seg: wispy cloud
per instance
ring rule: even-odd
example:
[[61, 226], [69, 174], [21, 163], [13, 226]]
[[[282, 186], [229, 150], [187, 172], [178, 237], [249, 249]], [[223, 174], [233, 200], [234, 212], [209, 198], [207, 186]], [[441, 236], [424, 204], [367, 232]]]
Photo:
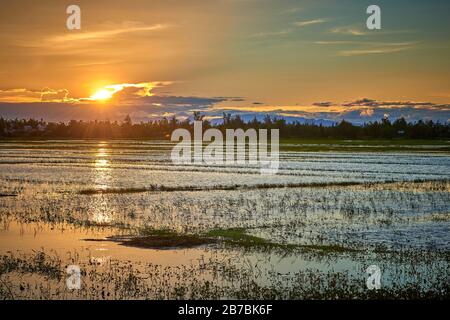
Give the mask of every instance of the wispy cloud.
[[323, 23], [327, 21], [326, 19], [312, 19], [314, 20], [300, 21], [294, 22], [293, 24], [298, 27], [310, 26], [311, 25], [319, 24]]
[[365, 27], [366, 26], [361, 27], [360, 25], [349, 25], [345, 26], [341, 26], [333, 28], [328, 32], [335, 34], [348, 35], [358, 36], [371, 35], [382, 35], [405, 34], [411, 34], [416, 32], [413, 30], [383, 30], [385, 29], [375, 31], [373, 30], [368, 31]]
[[342, 27], [337, 27], [330, 30], [331, 33], [338, 34], [350, 35], [359, 36], [366, 35], [367, 33], [368, 32], [364, 31], [357, 27], [353, 26], [340, 26]]
[[338, 45], [347, 44], [356, 43], [353, 41], [316, 41], [313, 43], [321, 45]]
[[333, 103], [328, 101], [323, 101], [325, 102], [317, 102], [313, 103], [314, 106], [323, 107], [328, 107], [333, 105]]
[[65, 89], [57, 89], [45, 88], [41, 90], [37, 90], [22, 88], [14, 88], [12, 89], [0, 89], [0, 102], [10, 102], [14, 103], [21, 102], [45, 102], [56, 101], [60, 102], [64, 101], [68, 101], [68, 96], [69, 92]]
[[84, 40], [91, 40], [108, 38], [123, 34], [128, 33], [159, 30], [163, 29], [168, 26], [164, 24], [156, 24], [154, 25], [145, 25], [127, 26], [114, 29], [105, 30], [99, 31], [94, 31], [75, 33], [67, 33], [63, 35], [54, 36], [48, 39], [49, 41], [56, 42], [75, 41]]
[[388, 46], [371, 48], [363, 49], [343, 50], [338, 52], [339, 57], [340, 56], [359, 56], [363, 55], [382, 54], [394, 53], [413, 49], [415, 47], [411, 44], [405, 43], [406, 44], [398, 45], [396, 44]]
[[253, 34], [248, 37], [255, 38], [274, 37], [279, 36], [283, 36], [288, 34], [292, 31], [288, 30], [279, 30], [281, 31], [267, 32], [262, 32]]

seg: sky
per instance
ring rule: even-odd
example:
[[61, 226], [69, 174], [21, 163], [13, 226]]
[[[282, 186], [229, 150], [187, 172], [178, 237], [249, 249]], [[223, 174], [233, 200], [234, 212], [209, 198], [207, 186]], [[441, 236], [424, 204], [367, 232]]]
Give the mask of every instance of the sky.
[[[219, 118], [224, 111], [250, 117], [268, 114], [295, 119], [321, 119], [336, 121], [344, 119], [358, 123], [403, 116], [410, 121], [421, 119], [445, 122], [450, 120], [450, 2], [446, 0], [417, 1], [395, 0], [386, 1], [342, 0], [305, 1], [299, 0], [69, 0], [16, 0], [3, 3], [0, 13], [0, 116], [10, 118], [41, 118], [51, 121], [67, 121], [73, 119], [98, 119], [121, 120], [129, 113], [134, 122], [176, 115], [182, 119], [198, 109], [210, 119]], [[381, 9], [381, 30], [370, 30], [366, 27], [367, 7], [376, 3]], [[81, 8], [81, 30], [68, 30], [66, 7], [75, 4]]]

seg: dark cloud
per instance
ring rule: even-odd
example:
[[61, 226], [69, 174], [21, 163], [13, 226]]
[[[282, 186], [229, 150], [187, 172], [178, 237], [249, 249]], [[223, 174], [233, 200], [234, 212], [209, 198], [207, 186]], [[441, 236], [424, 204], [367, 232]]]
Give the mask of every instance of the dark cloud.
[[214, 97], [212, 98], [230, 101], [235, 102], [241, 102], [245, 101], [245, 98], [241, 97], [233, 97], [221, 96], [217, 96], [219, 97]]
[[[163, 95], [143, 96], [136, 95], [136, 87], [121, 93], [113, 99], [107, 102], [105, 107], [99, 108], [99, 103], [91, 101], [53, 102], [38, 102], [0, 103], [0, 116], [7, 118], [30, 118], [43, 119], [51, 121], [86, 120], [122, 120], [128, 113], [135, 122], [174, 116], [181, 118], [187, 118], [192, 116], [193, 111], [200, 111], [208, 118], [219, 122], [224, 112], [242, 116], [246, 121], [255, 118], [262, 120], [266, 114], [276, 117], [282, 117], [291, 122], [295, 121], [304, 122], [318, 121], [327, 125], [344, 119], [356, 123], [378, 121], [387, 115], [392, 120], [402, 117], [409, 121], [416, 121], [422, 119], [429, 119], [435, 121], [448, 122], [450, 118], [450, 104], [436, 104], [425, 102], [380, 101], [366, 98], [345, 103], [340, 105], [336, 104], [336, 109], [320, 108], [313, 110], [299, 106], [297, 110], [279, 108], [275, 107], [269, 111], [259, 111], [257, 107], [248, 106], [248, 110], [236, 109], [232, 107], [218, 108], [218, 103], [231, 100], [226, 97], [190, 97]], [[332, 106], [327, 102], [313, 104], [319, 107]], [[57, 94], [65, 94], [61, 92]]]
[[328, 107], [333, 105], [333, 103], [331, 102], [326, 101], [324, 102], [316, 102], [312, 104], [315, 106]]
[[164, 105], [178, 105], [195, 107], [210, 106], [216, 103], [222, 102], [228, 100], [225, 98], [213, 98], [193, 97], [171, 96], [150, 96], [146, 97], [141, 97], [144, 102], [149, 103], [155, 104], [156, 103]]
[[366, 106], [370, 107], [389, 106], [436, 106], [436, 104], [429, 102], [422, 102], [400, 101], [382, 101], [365, 98], [357, 100], [351, 102], [343, 103], [342, 106]]
[[[108, 101], [106, 107], [98, 108], [99, 103], [87, 100], [68, 102], [51, 102], [43, 100], [42, 102], [26, 102], [14, 103], [10, 102], [0, 103], [0, 116], [7, 118], [32, 118], [43, 119], [51, 121], [66, 121], [74, 119], [79, 120], [122, 120], [128, 113], [134, 121], [146, 121], [150, 119], [156, 119], [168, 116], [186, 117], [191, 114], [195, 110], [206, 110], [215, 104], [227, 100], [223, 98], [192, 97], [172, 96], [137, 96], [131, 93], [137, 88], [127, 88], [122, 91], [128, 91], [123, 94], [121, 92], [110, 101]], [[47, 93], [54, 98], [57, 94], [63, 95], [62, 91], [54, 93]], [[129, 95], [125, 100], [125, 96]]]

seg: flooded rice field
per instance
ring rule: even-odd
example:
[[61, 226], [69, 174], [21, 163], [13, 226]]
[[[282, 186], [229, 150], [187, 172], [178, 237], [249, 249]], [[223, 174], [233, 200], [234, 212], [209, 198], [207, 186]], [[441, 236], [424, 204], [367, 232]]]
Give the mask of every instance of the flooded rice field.
[[[0, 141], [0, 299], [202, 299], [221, 298], [256, 299], [448, 298], [450, 285], [450, 153], [417, 150], [367, 152], [361, 145], [361, 151], [292, 151], [291, 147], [280, 146], [280, 169], [276, 175], [261, 175], [259, 168], [247, 166], [175, 165], [170, 160], [171, 142], [160, 141]], [[77, 265], [81, 272], [81, 287], [74, 290], [67, 287], [68, 265]], [[381, 288], [369, 291], [367, 267], [374, 265], [381, 271]]]

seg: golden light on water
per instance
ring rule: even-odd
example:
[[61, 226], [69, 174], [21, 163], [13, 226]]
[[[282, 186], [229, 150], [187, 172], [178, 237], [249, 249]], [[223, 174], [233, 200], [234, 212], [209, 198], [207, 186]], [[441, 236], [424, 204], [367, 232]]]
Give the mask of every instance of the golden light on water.
[[[97, 147], [98, 148], [95, 154], [94, 167], [93, 171], [94, 177], [95, 188], [100, 189], [106, 189], [111, 186], [112, 180], [110, 164], [109, 156], [108, 151], [108, 146], [106, 142], [100, 142]], [[112, 207], [105, 197], [104, 195], [100, 194], [93, 197], [92, 208], [93, 206], [93, 211], [92, 220], [97, 223], [101, 224], [110, 223], [112, 219]]]
[[102, 168], [108, 167], [109, 165], [109, 161], [105, 159], [96, 159], [95, 161], [95, 165], [97, 169]]
[[106, 143], [102, 142], [98, 144], [99, 148], [95, 156], [96, 158], [94, 163], [97, 170], [99, 169], [108, 167], [110, 163], [108, 159], [105, 159], [109, 156], [108, 155], [106, 148], [103, 146], [106, 146]]

